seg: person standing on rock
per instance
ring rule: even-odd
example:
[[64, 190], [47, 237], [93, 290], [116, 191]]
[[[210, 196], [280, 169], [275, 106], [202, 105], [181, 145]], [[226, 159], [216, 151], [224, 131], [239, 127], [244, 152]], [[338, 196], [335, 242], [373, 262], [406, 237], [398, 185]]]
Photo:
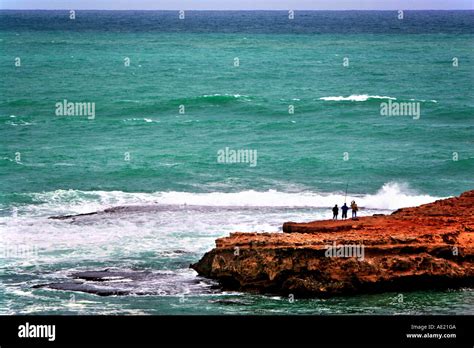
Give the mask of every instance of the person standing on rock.
[[349, 208], [346, 204], [345, 202], [344, 204], [341, 208], [342, 212], [342, 220], [347, 219], [347, 213], [349, 209]]
[[332, 208], [333, 214], [333, 220], [337, 220], [339, 209], [337, 205], [337, 204]]
[[352, 214], [352, 219], [356, 219], [357, 217], [358, 206], [357, 205], [354, 200], [353, 202], [352, 200], [351, 204]]

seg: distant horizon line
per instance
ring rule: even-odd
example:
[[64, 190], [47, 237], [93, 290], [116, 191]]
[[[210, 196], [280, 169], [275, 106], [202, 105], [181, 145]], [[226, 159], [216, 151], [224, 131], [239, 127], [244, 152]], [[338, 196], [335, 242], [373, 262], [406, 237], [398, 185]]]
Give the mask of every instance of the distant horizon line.
[[65, 8], [52, 9], [32, 8], [19, 8], [21, 9], [13, 8], [4, 9], [0, 8], [0, 11], [72, 11], [70, 10], [79, 11], [149, 11], [191, 11], [202, 12], [206, 11], [211, 12], [223, 12], [227, 11], [238, 12], [244, 11], [253, 12], [261, 12], [263, 11], [270, 12], [291, 11], [289, 10], [298, 11], [316, 12], [321, 11], [335, 12], [358, 11], [360, 12], [365, 11], [369, 11], [390, 12], [402, 10], [403, 11], [474, 11], [474, 9], [410, 9], [399, 8], [395, 9], [298, 9], [294, 8], [276, 9], [188, 9], [184, 8], [176, 9], [87, 9]]

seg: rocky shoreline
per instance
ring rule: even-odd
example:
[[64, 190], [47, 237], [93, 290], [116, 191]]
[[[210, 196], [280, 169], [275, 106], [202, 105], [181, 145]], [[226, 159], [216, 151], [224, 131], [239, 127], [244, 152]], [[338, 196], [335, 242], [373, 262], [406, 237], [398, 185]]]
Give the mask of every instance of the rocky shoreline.
[[324, 296], [391, 291], [409, 291], [421, 289], [474, 287], [474, 189], [455, 197], [412, 208], [399, 209], [390, 215], [365, 217], [354, 220], [336, 221], [328, 220], [305, 223], [286, 222], [283, 226], [283, 233], [233, 233], [228, 237], [217, 239], [215, 248], [204, 255], [200, 261], [190, 266], [201, 276], [217, 280], [223, 289], [305, 297]]

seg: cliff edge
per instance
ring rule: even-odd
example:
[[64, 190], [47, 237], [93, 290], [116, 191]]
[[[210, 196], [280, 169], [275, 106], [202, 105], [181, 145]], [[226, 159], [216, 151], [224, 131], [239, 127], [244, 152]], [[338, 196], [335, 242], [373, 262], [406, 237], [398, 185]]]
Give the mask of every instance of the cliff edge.
[[419, 289], [469, 287], [474, 287], [474, 190], [464, 193], [460, 196], [437, 201], [417, 207], [400, 209], [390, 215], [365, 217], [355, 220], [335, 221], [329, 220], [300, 223], [288, 222], [283, 225], [283, 233], [231, 233], [229, 237], [217, 239], [215, 248], [204, 255], [201, 260], [191, 266], [199, 275], [217, 280], [224, 289], [299, 296], [321, 296], [388, 291], [407, 291]]

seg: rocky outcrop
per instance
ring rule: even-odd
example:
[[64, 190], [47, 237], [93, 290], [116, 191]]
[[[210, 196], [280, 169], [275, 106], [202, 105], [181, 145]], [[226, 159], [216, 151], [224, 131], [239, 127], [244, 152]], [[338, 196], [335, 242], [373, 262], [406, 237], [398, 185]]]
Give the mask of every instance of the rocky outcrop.
[[199, 275], [217, 280], [224, 289], [301, 296], [327, 296], [341, 294], [362, 293], [386, 291], [407, 291], [426, 288], [474, 287], [474, 189], [456, 197], [443, 200], [413, 208], [400, 209], [387, 216], [362, 217], [357, 220], [335, 221], [316, 221], [308, 223], [287, 222], [283, 226], [284, 233], [233, 233], [228, 237], [216, 239], [216, 248], [206, 253], [201, 260], [191, 266]]
[[134, 296], [144, 295], [167, 296], [176, 296], [213, 293], [214, 289], [210, 287], [210, 284], [202, 284], [201, 280], [187, 277], [173, 272], [165, 271], [144, 271], [125, 269], [107, 269], [100, 270], [76, 272], [60, 278], [58, 282], [34, 285], [33, 288], [40, 289], [48, 289], [64, 291], [82, 292], [102, 296], [125, 296], [129, 295]]

